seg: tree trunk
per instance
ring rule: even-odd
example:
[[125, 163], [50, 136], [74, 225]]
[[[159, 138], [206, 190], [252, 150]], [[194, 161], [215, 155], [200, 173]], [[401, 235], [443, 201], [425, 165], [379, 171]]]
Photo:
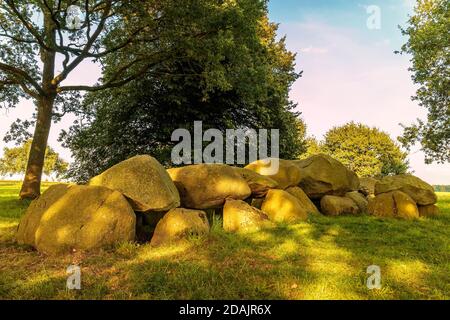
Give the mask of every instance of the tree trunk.
[[[25, 176], [20, 193], [20, 199], [34, 199], [40, 195], [40, 188], [47, 145], [48, 138], [52, 121], [53, 108], [56, 96], [56, 87], [53, 82], [55, 71], [55, 62], [56, 52], [41, 48], [40, 54], [43, 66], [42, 75], [42, 88], [45, 94], [39, 97], [37, 104], [37, 119], [33, 139], [30, 150]], [[55, 43], [55, 24], [49, 12], [45, 11], [44, 18], [44, 35], [45, 41], [50, 47], [54, 47]]]
[[40, 99], [38, 102], [38, 108], [37, 119], [32, 143], [28, 160], [26, 172], [20, 193], [20, 199], [34, 199], [40, 195], [40, 187], [44, 163], [45, 157], [45, 153], [47, 146], [47, 142], [51, 126], [52, 116], [52, 111], [54, 102], [54, 98], [45, 97]]

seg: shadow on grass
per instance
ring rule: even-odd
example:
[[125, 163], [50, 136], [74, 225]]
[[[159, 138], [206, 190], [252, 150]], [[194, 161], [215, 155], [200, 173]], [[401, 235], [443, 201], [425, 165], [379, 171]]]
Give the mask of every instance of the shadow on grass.
[[[315, 249], [307, 235], [315, 230], [315, 226], [305, 223], [294, 227], [283, 226], [250, 234], [228, 234], [215, 228], [208, 238], [177, 253], [162, 258], [157, 252], [164, 252], [164, 248], [146, 248], [147, 253], [132, 261], [129, 266], [130, 283], [134, 284], [132, 290], [137, 296], [152, 299], [289, 299], [336, 298], [357, 297], [349, 284], [340, 291], [332, 281], [346, 282], [346, 273], [342, 271], [341, 252], [335, 252], [334, 262], [339, 270], [333, 269], [329, 270], [327, 261], [314, 262], [310, 259]], [[329, 288], [330, 292], [324, 292]]]
[[[392, 219], [381, 219], [364, 215], [359, 219], [348, 217], [338, 217], [331, 221], [321, 218], [315, 222], [316, 227], [312, 235], [313, 239], [319, 240], [333, 230], [332, 240], [338, 247], [350, 252], [349, 262], [356, 270], [360, 270], [359, 277], [364, 280], [369, 276], [365, 273], [369, 265], [378, 265], [381, 269], [383, 290], [379, 291], [375, 290], [368, 293], [368, 298], [413, 299], [449, 299], [449, 287], [448, 264], [450, 260], [450, 255], [448, 249], [449, 243], [448, 214], [443, 214], [440, 218], [420, 219], [416, 221], [408, 221]], [[364, 294], [365, 289], [359, 293]]]

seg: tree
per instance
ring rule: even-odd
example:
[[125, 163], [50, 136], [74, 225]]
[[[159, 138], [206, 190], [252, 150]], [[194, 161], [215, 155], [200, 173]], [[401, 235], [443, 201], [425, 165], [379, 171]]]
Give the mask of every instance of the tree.
[[[295, 56], [285, 48], [284, 39], [276, 40], [277, 25], [268, 21], [266, 10], [260, 10], [258, 15], [249, 13], [243, 1], [239, 5], [245, 19], [245, 27], [237, 26], [235, 34], [230, 34], [226, 43], [227, 49], [221, 61], [226, 71], [223, 76], [230, 85], [226, 87], [216, 84], [207, 88], [204, 84], [189, 76], [185, 75], [178, 77], [157, 77], [150, 75], [120, 88], [88, 94], [83, 104], [83, 118], [60, 137], [73, 153], [74, 161], [70, 169], [70, 176], [79, 181], [84, 181], [115, 164], [137, 154], [151, 154], [165, 165], [172, 165], [170, 157], [172, 148], [176, 143], [171, 141], [171, 134], [175, 129], [184, 128], [192, 132], [194, 121], [202, 121], [203, 129], [216, 128], [223, 132], [231, 128], [275, 128], [280, 130], [280, 156], [284, 158], [295, 158], [304, 151], [305, 124], [292, 109], [297, 106], [288, 99], [289, 88], [299, 75], [294, 70]], [[208, 67], [205, 62], [192, 56], [189, 60], [180, 60], [172, 65], [174, 74], [184, 74], [183, 70], [194, 67], [199, 74]], [[205, 49], [203, 53], [207, 55], [213, 54], [215, 50], [213, 46]], [[106, 65], [107, 70], [114, 65]]]
[[[0, 175], [24, 174], [26, 170], [27, 160], [31, 147], [32, 141], [28, 140], [19, 147], [11, 148], [4, 147], [4, 156], [0, 160]], [[47, 146], [45, 156], [43, 171], [47, 176], [54, 174], [58, 177], [66, 173], [68, 166], [67, 162], [60, 158], [59, 154], [53, 150], [50, 146]]]
[[323, 153], [322, 146], [322, 142], [313, 136], [312, 136], [305, 138], [306, 149], [305, 153], [301, 154], [300, 159], [305, 159], [311, 156], [321, 153]]
[[[226, 27], [239, 22], [242, 31], [245, 27], [243, 16], [235, 22], [239, 17], [234, 1], [228, 2], [208, 0], [149, 0], [145, 1], [117, 0], [33, 0], [27, 1], [5, 0], [0, 2], [0, 100], [7, 107], [12, 107], [22, 98], [34, 99], [36, 110], [35, 127], [25, 176], [20, 194], [21, 198], [34, 198], [40, 194], [40, 184], [48, 136], [52, 122], [58, 120], [64, 113], [72, 111], [80, 97], [80, 92], [94, 92], [122, 86], [148, 74], [158, 75], [167, 74], [171, 71], [172, 61], [193, 56], [200, 60], [208, 61], [207, 67], [202, 74], [196, 74], [196, 80], [204, 83], [206, 88], [216, 84], [224, 88], [229, 85], [222, 75], [225, 71], [221, 59], [229, 32], [222, 22], [227, 21]], [[102, 77], [96, 85], [67, 84], [67, 78], [85, 59], [115, 66], [104, 71]], [[255, 10], [264, 6], [265, 1], [246, 1], [246, 6]], [[74, 8], [78, 11], [83, 11], [82, 19], [73, 16]], [[208, 51], [208, 57], [203, 53], [204, 49], [216, 45], [215, 51]], [[18, 129], [23, 128], [20, 121], [16, 123]], [[214, 34], [214, 42], [208, 41]], [[16, 136], [10, 133], [9, 138]]]
[[413, 73], [412, 80], [420, 86], [414, 98], [420, 105], [428, 110], [427, 122], [417, 119], [417, 123], [410, 126], [404, 126], [404, 135], [398, 139], [408, 149], [417, 142], [421, 143], [425, 156], [426, 163], [436, 162], [441, 163], [450, 162], [450, 99], [450, 39], [449, 35], [450, 25], [450, 2], [446, 0], [418, 0], [414, 15], [410, 17], [408, 27], [402, 30], [403, 34], [409, 37], [408, 41], [402, 48], [401, 52], [412, 55], [412, 66], [409, 70]]
[[325, 135], [324, 140], [320, 145], [321, 152], [328, 154], [342, 163], [362, 177], [370, 176], [375, 177], [406, 173], [408, 167], [407, 154], [401, 151], [400, 147], [393, 141], [387, 133], [381, 131], [376, 128], [371, 128], [362, 124], [352, 122], [341, 126], [330, 129]]

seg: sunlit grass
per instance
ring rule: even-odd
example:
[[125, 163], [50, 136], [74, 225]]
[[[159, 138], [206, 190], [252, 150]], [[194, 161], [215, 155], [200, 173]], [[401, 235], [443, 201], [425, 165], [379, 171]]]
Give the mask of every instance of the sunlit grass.
[[[221, 219], [216, 220], [208, 237], [193, 238], [181, 245], [159, 248], [131, 243], [122, 243], [111, 249], [59, 257], [47, 257], [25, 247], [18, 246], [14, 241], [15, 228], [27, 205], [16, 200], [20, 184], [0, 183], [0, 299], [233, 299], [450, 299], [450, 227], [450, 193], [438, 193], [442, 215], [436, 218], [408, 221], [384, 219], [367, 216], [356, 217], [352, 216], [336, 217], [311, 216], [309, 220], [295, 225], [281, 225], [276, 228], [244, 235], [226, 234], [220, 227]], [[82, 272], [82, 291], [69, 291], [65, 288], [67, 267], [72, 264], [80, 265]], [[368, 290], [366, 269], [371, 265], [377, 265], [381, 268], [382, 288], [378, 290]]]

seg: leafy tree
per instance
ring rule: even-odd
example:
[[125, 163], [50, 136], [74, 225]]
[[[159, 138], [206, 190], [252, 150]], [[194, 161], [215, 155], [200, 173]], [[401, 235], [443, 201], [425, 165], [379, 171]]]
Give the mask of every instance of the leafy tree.
[[[0, 159], [0, 175], [24, 174], [26, 170], [27, 160], [31, 147], [32, 141], [28, 140], [19, 147], [9, 148], [5, 147], [3, 158]], [[50, 146], [47, 146], [45, 153], [45, 158], [43, 172], [48, 176], [54, 174], [58, 177], [66, 173], [68, 166], [67, 162], [60, 158], [59, 154], [53, 150]]]
[[418, 0], [414, 15], [410, 17], [408, 27], [402, 30], [403, 34], [409, 37], [408, 41], [402, 48], [402, 52], [412, 55], [412, 66], [409, 70], [413, 72], [412, 80], [420, 86], [414, 98], [420, 105], [428, 110], [427, 121], [417, 120], [416, 124], [408, 127], [404, 126], [404, 135], [398, 139], [407, 148], [419, 141], [425, 154], [427, 163], [433, 162], [444, 163], [450, 161], [450, 67], [450, 39], [449, 35], [450, 25], [450, 2], [446, 0]]
[[[149, 0], [143, 1], [121, 0], [29, 0], [2, 0], [0, 4], [0, 101], [7, 107], [14, 107], [22, 97], [34, 100], [36, 108], [35, 127], [25, 177], [20, 194], [22, 198], [34, 198], [39, 195], [41, 178], [47, 141], [52, 121], [57, 121], [65, 113], [73, 110], [81, 96], [80, 92], [96, 92], [107, 89], [120, 87], [149, 74], [157, 75], [168, 74], [173, 71], [173, 62], [194, 57], [205, 66], [201, 74], [195, 72], [195, 80], [202, 83], [206, 89], [215, 86], [223, 88], [231, 86], [224, 76], [227, 66], [222, 64], [222, 58], [227, 48], [227, 42], [237, 26], [244, 35], [246, 30], [245, 17], [241, 15], [239, 3], [244, 3], [249, 17], [265, 5], [265, 1], [175, 0]], [[92, 60], [104, 65], [115, 66], [104, 70], [102, 77], [96, 85], [68, 84], [65, 80], [84, 60]], [[7, 139], [14, 138], [31, 124], [18, 121], [15, 125], [16, 131], [6, 135]], [[76, 21], [70, 10], [72, 5], [78, 5], [83, 14], [81, 20]], [[237, 50], [236, 57], [242, 50]]]
[[341, 126], [332, 128], [325, 134], [324, 141], [318, 144], [320, 151], [329, 155], [338, 160], [355, 172], [361, 177], [371, 176], [375, 177], [379, 176], [392, 175], [406, 173], [408, 167], [407, 154], [401, 151], [400, 147], [393, 141], [387, 133], [381, 131], [376, 128], [371, 128], [362, 124], [357, 124], [353, 122]]
[[[111, 166], [131, 156], [144, 153], [151, 154], [164, 164], [171, 165], [170, 159], [171, 151], [175, 143], [171, 141], [171, 134], [175, 129], [184, 128], [192, 132], [194, 121], [203, 121], [203, 129], [216, 128], [223, 132], [230, 128], [275, 128], [280, 130], [280, 156], [286, 158], [295, 158], [304, 151], [305, 126], [298, 113], [292, 112], [296, 105], [291, 102], [288, 95], [290, 86], [300, 76], [294, 70], [295, 55], [287, 50], [284, 43], [286, 39], [276, 40], [277, 25], [268, 21], [265, 7], [259, 8], [258, 14], [248, 13], [255, 10], [243, 1], [237, 3], [243, 19], [229, 35], [225, 44], [220, 39], [220, 46], [227, 46], [221, 62], [226, 72], [222, 74], [228, 85], [224, 87], [218, 83], [208, 86], [183, 71], [192, 67], [200, 74], [208, 67], [205, 62], [193, 56], [186, 60], [174, 61], [171, 73], [183, 75], [178, 77], [157, 76], [151, 75], [122, 87], [87, 95], [83, 104], [82, 119], [61, 137], [67, 147], [71, 149], [75, 160], [70, 170], [70, 175], [79, 181], [84, 181]], [[205, 55], [214, 54], [216, 45], [204, 50]], [[114, 64], [110, 64], [104, 69], [114, 68]]]
[[317, 154], [322, 153], [323, 153], [322, 146], [322, 142], [320, 141], [316, 138], [312, 136], [311, 137], [307, 137], [305, 140], [306, 148], [306, 152], [301, 155], [299, 159], [304, 159]]

